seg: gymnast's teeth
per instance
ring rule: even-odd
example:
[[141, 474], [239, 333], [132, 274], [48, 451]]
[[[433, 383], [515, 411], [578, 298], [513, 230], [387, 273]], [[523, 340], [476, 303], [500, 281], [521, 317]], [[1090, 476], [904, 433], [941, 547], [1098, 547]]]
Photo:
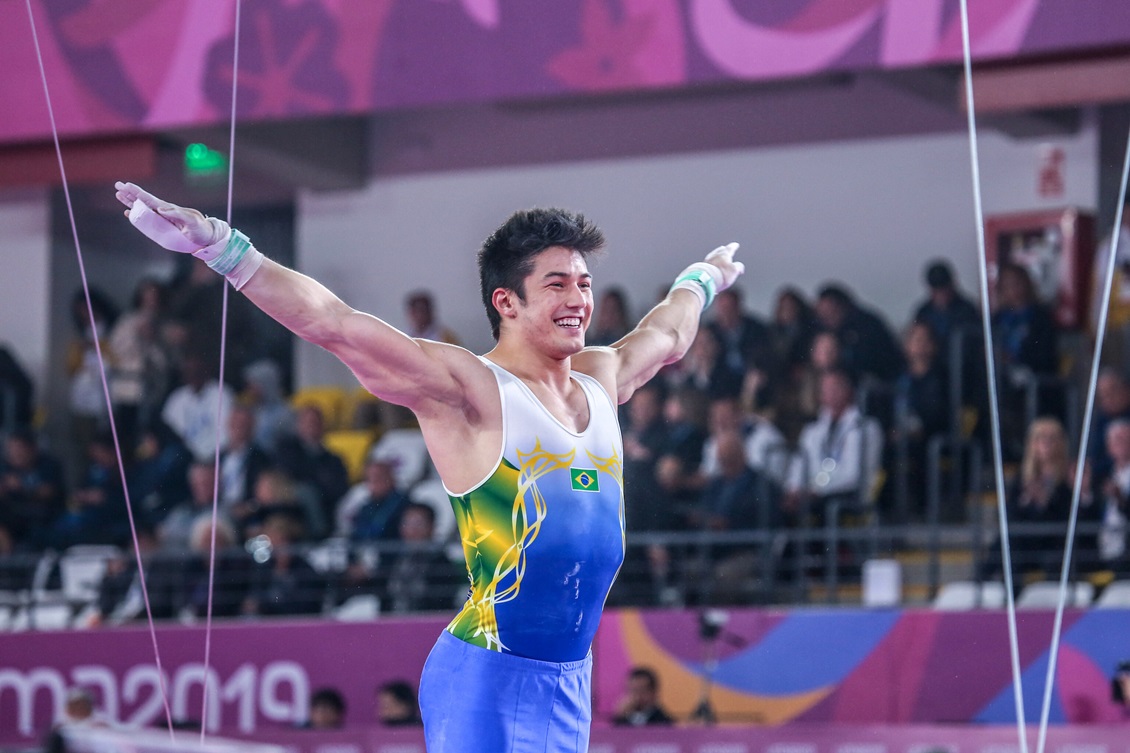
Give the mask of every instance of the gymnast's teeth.
[[556, 321], [557, 325], [563, 327], [567, 327], [574, 328], [580, 326], [580, 318], [564, 318]]

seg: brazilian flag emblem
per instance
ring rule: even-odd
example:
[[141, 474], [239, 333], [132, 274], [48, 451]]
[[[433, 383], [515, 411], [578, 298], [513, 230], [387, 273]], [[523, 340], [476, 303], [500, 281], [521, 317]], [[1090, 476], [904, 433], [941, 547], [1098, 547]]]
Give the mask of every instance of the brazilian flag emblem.
[[597, 475], [595, 469], [570, 468], [571, 485], [572, 491], [593, 492], [599, 492], [599, 485]]

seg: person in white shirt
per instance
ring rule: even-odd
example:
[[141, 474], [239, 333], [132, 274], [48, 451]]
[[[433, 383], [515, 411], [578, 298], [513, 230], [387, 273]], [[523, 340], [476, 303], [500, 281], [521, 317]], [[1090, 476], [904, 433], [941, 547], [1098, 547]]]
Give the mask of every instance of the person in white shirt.
[[805, 426], [799, 439], [797, 451], [790, 465], [786, 489], [786, 506], [791, 512], [797, 509], [803, 495], [808, 495], [817, 514], [831, 502], [838, 502], [842, 509], [858, 509], [870, 503], [879, 472], [883, 446], [882, 430], [877, 420], [863, 415], [855, 404], [855, 384], [852, 375], [843, 368], [831, 368], [820, 378], [820, 410], [817, 419]]
[[[209, 371], [203, 358], [196, 355], [187, 355], [181, 366], [183, 384], [172, 392], [166, 400], [161, 416], [167, 425], [174, 430], [197, 459], [213, 458], [217, 445], [226, 446], [227, 442], [226, 417], [230, 415], [236, 398], [230, 388], [209, 377]], [[221, 403], [225, 419], [217, 425], [217, 413]]]

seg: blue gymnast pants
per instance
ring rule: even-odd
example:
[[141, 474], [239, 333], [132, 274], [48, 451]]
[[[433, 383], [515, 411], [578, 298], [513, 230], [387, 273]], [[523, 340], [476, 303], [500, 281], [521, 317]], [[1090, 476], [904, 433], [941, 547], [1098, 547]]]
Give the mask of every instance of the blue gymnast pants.
[[591, 654], [582, 660], [562, 663], [541, 661], [493, 651], [469, 644], [444, 631], [430, 653], [422, 673], [419, 696], [428, 753], [585, 753], [588, 749], [591, 714]]

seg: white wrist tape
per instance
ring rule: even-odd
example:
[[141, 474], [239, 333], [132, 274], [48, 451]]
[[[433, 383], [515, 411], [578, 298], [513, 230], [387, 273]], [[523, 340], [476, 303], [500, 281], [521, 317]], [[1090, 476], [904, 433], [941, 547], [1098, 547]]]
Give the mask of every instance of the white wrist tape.
[[167, 249], [181, 253], [193, 253], [200, 247], [191, 241], [174, 225], [165, 218], [151, 209], [140, 200], [136, 200], [130, 209], [129, 220], [138, 230], [155, 242]]
[[676, 279], [670, 290], [686, 289], [698, 296], [703, 309], [707, 308], [713, 300], [718, 287], [723, 281], [722, 272], [712, 264], [704, 262], [696, 262], [683, 271]]
[[229, 228], [229, 233], [222, 246], [218, 243], [201, 250], [194, 255], [203, 259], [210, 268], [225, 276], [237, 290], [241, 290], [263, 263], [264, 257], [250, 242], [246, 235], [237, 230]]

